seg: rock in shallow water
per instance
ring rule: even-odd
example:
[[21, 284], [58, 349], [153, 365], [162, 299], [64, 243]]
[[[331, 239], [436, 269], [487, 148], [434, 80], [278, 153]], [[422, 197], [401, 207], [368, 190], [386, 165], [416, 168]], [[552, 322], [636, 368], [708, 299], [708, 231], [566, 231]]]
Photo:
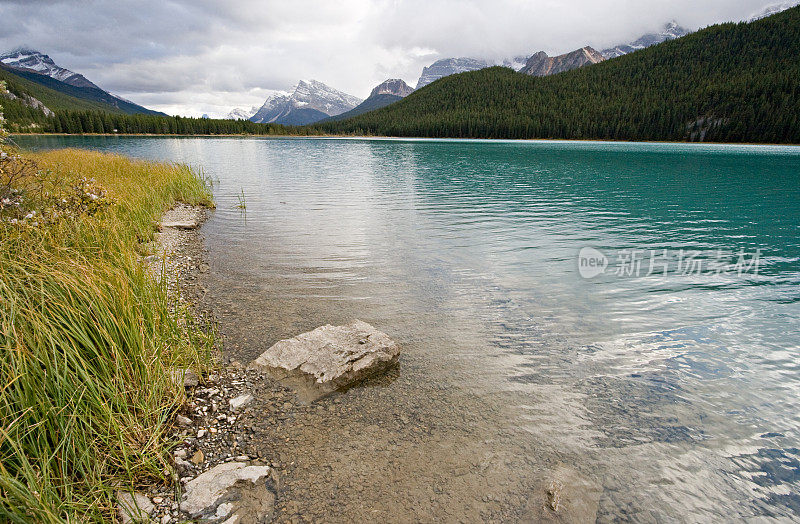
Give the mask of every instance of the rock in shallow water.
[[185, 498], [180, 505], [181, 511], [188, 513], [192, 518], [215, 522], [221, 522], [237, 516], [242, 522], [260, 522], [268, 518], [274, 504], [274, 493], [268, 489], [266, 484], [269, 473], [269, 466], [252, 466], [239, 462], [227, 462], [219, 465], [205, 472], [186, 484]]
[[267, 370], [279, 379], [301, 379], [308, 387], [303, 389], [295, 380], [293, 384], [306, 400], [313, 400], [387, 369], [397, 362], [400, 352], [399, 346], [386, 335], [363, 321], [357, 320], [348, 325], [340, 326], [325, 325], [292, 338], [279, 341], [250, 364], [250, 369]]

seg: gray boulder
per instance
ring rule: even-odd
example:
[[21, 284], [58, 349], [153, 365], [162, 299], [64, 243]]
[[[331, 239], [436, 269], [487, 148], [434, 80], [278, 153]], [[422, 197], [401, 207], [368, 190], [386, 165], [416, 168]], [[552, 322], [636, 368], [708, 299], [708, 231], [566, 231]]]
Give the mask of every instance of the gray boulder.
[[274, 493], [267, 488], [267, 481], [270, 471], [268, 466], [247, 465], [241, 462], [229, 462], [218, 465], [186, 483], [184, 500], [180, 504], [181, 511], [187, 513], [194, 519], [201, 519], [205, 522], [220, 522], [227, 521], [235, 517], [234, 521], [251, 522], [267, 521], [274, 505]]
[[150, 520], [149, 516], [153, 511], [155, 507], [151, 501], [145, 494], [138, 493], [117, 492], [118, 508], [118, 514], [120, 521], [124, 524], [146, 522]]
[[363, 321], [357, 320], [350, 324], [342, 326], [325, 325], [303, 334], [277, 342], [250, 364], [249, 369], [266, 370], [276, 377], [290, 382], [304, 400], [311, 401], [385, 370], [398, 362], [400, 347], [384, 333]]

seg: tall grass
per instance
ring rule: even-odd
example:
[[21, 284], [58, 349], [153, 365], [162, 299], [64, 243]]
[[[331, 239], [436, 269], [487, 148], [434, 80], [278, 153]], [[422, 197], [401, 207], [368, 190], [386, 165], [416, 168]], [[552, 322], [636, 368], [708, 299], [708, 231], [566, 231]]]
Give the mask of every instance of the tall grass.
[[[27, 522], [100, 522], [112, 519], [115, 489], [154, 483], [169, 484], [171, 472], [167, 452], [171, 419], [175, 409], [183, 400], [184, 391], [170, 380], [168, 370], [172, 365], [204, 370], [210, 366], [212, 339], [143, 267], [139, 257], [142, 244], [153, 239], [154, 221], [175, 202], [210, 205], [210, 195], [203, 181], [186, 166], [135, 161], [121, 156], [74, 150], [64, 150], [29, 156], [48, 189], [37, 196], [31, 192], [26, 203], [43, 209], [31, 219], [20, 221], [0, 220], [0, 467], [0, 521]], [[106, 191], [102, 199], [112, 202], [109, 206], [79, 207], [76, 213], [46, 211], [47, 199], [68, 202], [60, 196], [88, 182]], [[23, 180], [19, 194], [26, 195]]]

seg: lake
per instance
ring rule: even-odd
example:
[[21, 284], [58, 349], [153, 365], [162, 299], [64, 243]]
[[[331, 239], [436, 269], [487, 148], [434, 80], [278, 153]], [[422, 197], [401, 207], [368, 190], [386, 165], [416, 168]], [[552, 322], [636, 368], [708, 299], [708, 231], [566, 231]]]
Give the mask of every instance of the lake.
[[[245, 363], [279, 340], [327, 323], [364, 319], [400, 342], [404, 351], [399, 368], [390, 377], [344, 393], [336, 402], [350, 406], [333, 419], [316, 410], [296, 416], [307, 423], [287, 450], [298, 458], [289, 489], [315, 513], [322, 488], [335, 485], [344, 516], [395, 519], [386, 507], [404, 511], [409, 519], [469, 520], [531, 515], [535, 490], [553, 478], [580, 490], [587, 508], [599, 520], [698, 521], [753, 517], [798, 518], [800, 509], [800, 147], [564, 142], [287, 138], [19, 137], [14, 141], [26, 148], [80, 147], [195, 165], [213, 180], [217, 210], [203, 228], [209, 258], [208, 295], [229, 339], [229, 354]], [[314, 472], [330, 467], [324, 479]]]

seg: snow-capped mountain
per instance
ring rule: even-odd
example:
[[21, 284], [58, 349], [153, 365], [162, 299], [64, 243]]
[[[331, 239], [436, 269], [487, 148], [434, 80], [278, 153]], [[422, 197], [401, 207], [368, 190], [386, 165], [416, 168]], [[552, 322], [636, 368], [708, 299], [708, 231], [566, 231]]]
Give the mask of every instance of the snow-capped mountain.
[[447, 58], [438, 60], [429, 66], [424, 68], [415, 88], [419, 89], [441, 78], [454, 74], [477, 70], [489, 67], [493, 65], [483, 60], [461, 57], [463, 58]]
[[627, 44], [618, 45], [612, 48], [604, 49], [601, 53], [606, 59], [613, 58], [655, 45], [665, 41], [670, 40], [684, 36], [690, 33], [690, 31], [680, 26], [674, 20], [664, 25], [661, 31], [654, 33], [650, 33], [643, 35], [634, 41]]
[[791, 1], [786, 1], [769, 5], [760, 12], [751, 16], [748, 21], [751, 22], [776, 14], [796, 6], [800, 5], [800, 1], [796, 0], [789, 0]]
[[599, 52], [588, 46], [580, 49], [554, 57], [549, 57], [545, 52], [541, 51], [531, 56], [527, 61], [525, 65], [519, 72], [533, 76], [546, 76], [559, 73], [566, 71], [601, 62], [606, 59]]
[[254, 122], [261, 123], [269, 123], [276, 122], [282, 115], [290, 110], [290, 101], [291, 93], [276, 92], [268, 96], [264, 103], [249, 119]]
[[50, 77], [70, 85], [78, 87], [86, 87], [99, 89], [99, 87], [92, 83], [82, 75], [59, 66], [47, 55], [28, 48], [21, 47], [0, 55], [0, 63], [12, 68], [23, 69], [36, 72]]
[[321, 82], [314, 80], [299, 82], [292, 93], [276, 93], [267, 98], [264, 104], [249, 120], [259, 123], [276, 123], [290, 125], [304, 125], [318, 121], [330, 116], [335, 116], [350, 110], [360, 104], [362, 100], [356, 97], [334, 89]]
[[424, 68], [420, 77], [417, 83], [416, 90], [446, 76], [465, 72], [478, 70], [497, 65], [511, 68], [518, 71], [524, 67], [528, 57], [524, 56], [516, 56], [494, 62], [472, 58], [447, 58], [438, 60], [429, 66]]
[[240, 119], [245, 120], [249, 119], [258, 111], [259, 107], [252, 107], [249, 111], [241, 108], [235, 108], [231, 110], [225, 118], [227, 119], [236, 120]]
[[315, 80], [311, 80], [308, 82], [300, 81], [291, 97], [293, 101], [299, 107], [316, 109], [330, 116], [334, 116], [351, 109], [361, 103], [364, 100], [330, 87], [323, 83]]

